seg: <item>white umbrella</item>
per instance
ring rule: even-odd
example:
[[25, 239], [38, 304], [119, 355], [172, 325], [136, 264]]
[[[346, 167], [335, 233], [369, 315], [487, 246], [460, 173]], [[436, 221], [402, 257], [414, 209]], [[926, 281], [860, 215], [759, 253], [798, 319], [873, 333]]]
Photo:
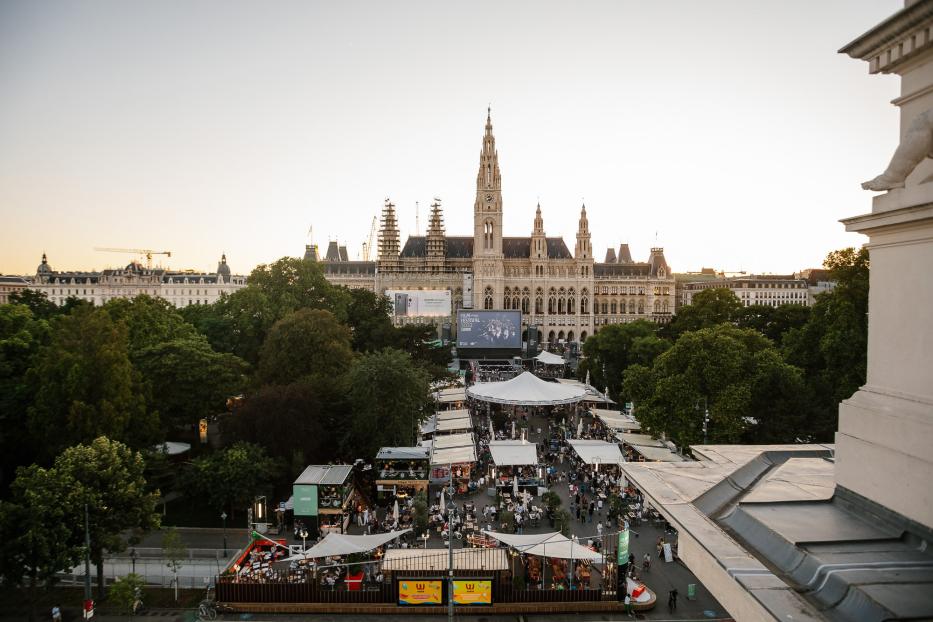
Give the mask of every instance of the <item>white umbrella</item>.
[[511, 436], [514, 440], [516, 433], [516, 425], [514, 420], [512, 421], [511, 432]]
[[591, 372], [587, 371], [585, 379], [585, 383], [588, 387], [590, 384], [590, 373]]
[[582, 418], [582, 416], [579, 420], [577, 428], [577, 437], [583, 436], [582, 435], [583, 423]]
[[440, 496], [439, 504], [441, 512], [444, 512], [445, 506], [445, 492], [443, 488], [442, 488]]
[[400, 514], [398, 500], [396, 499], [394, 503], [393, 511], [393, 515], [396, 521], [399, 519]]
[[519, 492], [519, 487], [518, 476], [517, 473], [514, 477], [513, 482], [513, 492], [515, 497], [517, 502], [518, 498]]

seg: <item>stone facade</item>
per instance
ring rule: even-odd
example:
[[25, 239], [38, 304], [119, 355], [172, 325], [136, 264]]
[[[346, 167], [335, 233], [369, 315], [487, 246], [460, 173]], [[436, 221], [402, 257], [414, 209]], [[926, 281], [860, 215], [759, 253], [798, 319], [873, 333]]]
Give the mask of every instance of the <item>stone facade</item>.
[[681, 289], [682, 294], [681, 306], [692, 304], [693, 295], [701, 291], [714, 288], [726, 288], [733, 292], [744, 306], [761, 305], [775, 307], [785, 304], [795, 304], [809, 307], [812, 303], [807, 279], [796, 275], [750, 275], [746, 276], [722, 278], [684, 283]]
[[[345, 255], [328, 253], [321, 261], [328, 279], [334, 283], [384, 293], [388, 290], [449, 289], [455, 311], [461, 308], [522, 310], [523, 327], [538, 326], [542, 342], [581, 342], [605, 325], [645, 319], [661, 323], [670, 321], [675, 307], [675, 282], [662, 248], [653, 248], [647, 262], [633, 262], [626, 244], [621, 246], [618, 257], [612, 249], [602, 263], [594, 260], [586, 208], [581, 206], [573, 254], [561, 237], [547, 237], [540, 204], [537, 206], [529, 237], [508, 237], [503, 234], [502, 182], [491, 118], [487, 115], [477, 176], [474, 209], [474, 230], [472, 236], [447, 236], [440, 199], [434, 200], [426, 236], [410, 236], [402, 246], [394, 204], [386, 200], [382, 215], [376, 261], [345, 261]], [[317, 260], [316, 249], [309, 246], [304, 257]]]
[[89, 272], [53, 271], [44, 253], [35, 276], [28, 288], [45, 293], [51, 302], [60, 305], [71, 297], [101, 305], [115, 298], [133, 298], [138, 295], [146, 295], [163, 298], [177, 308], [195, 304], [210, 304], [216, 302], [223, 293], [231, 293], [246, 286], [246, 276], [232, 275], [224, 254], [215, 273], [200, 273], [189, 271], [170, 271], [159, 268], [148, 268], [137, 262], [132, 262], [124, 268]]

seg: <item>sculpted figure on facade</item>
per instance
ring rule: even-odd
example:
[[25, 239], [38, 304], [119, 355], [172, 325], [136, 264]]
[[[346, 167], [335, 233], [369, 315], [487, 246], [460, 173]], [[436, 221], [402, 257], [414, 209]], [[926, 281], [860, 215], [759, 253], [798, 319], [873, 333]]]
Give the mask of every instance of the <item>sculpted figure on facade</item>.
[[[874, 191], [884, 191], [904, 187], [906, 179], [919, 163], [928, 157], [933, 157], [933, 108], [917, 116], [910, 125], [907, 131], [895, 152], [885, 172], [871, 180], [861, 184], [863, 189]], [[931, 178], [926, 178], [923, 183], [927, 182]]]

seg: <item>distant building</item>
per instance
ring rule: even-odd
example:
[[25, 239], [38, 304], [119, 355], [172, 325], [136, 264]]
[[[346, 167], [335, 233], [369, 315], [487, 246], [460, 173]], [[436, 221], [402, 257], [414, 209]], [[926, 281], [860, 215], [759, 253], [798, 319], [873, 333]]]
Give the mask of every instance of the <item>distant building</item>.
[[693, 296], [701, 291], [717, 288], [725, 288], [731, 290], [744, 306], [761, 305], [775, 307], [785, 304], [794, 304], [804, 306], [812, 305], [807, 280], [794, 275], [746, 275], [748, 276], [724, 277], [700, 281], [696, 281], [683, 284], [681, 305], [692, 304]]
[[60, 305], [72, 297], [99, 305], [116, 298], [133, 298], [139, 295], [147, 295], [164, 299], [178, 308], [196, 304], [210, 304], [217, 301], [223, 293], [230, 294], [246, 286], [246, 277], [232, 274], [224, 254], [221, 258], [215, 273], [200, 273], [192, 271], [171, 271], [160, 268], [148, 268], [135, 261], [123, 268], [89, 272], [63, 272], [53, 271], [44, 252], [34, 279], [27, 285], [31, 289], [42, 292], [55, 304]]
[[808, 285], [809, 303], [811, 307], [816, 301], [816, 296], [822, 293], [832, 291], [836, 285], [836, 281], [830, 280], [830, 271], [826, 269], [818, 269], [812, 268], [803, 270], [799, 274], [800, 277], [806, 279]]
[[6, 276], [0, 275], [0, 304], [6, 304], [10, 302], [9, 297], [13, 293], [27, 289], [29, 284], [24, 278], [15, 276]]
[[[670, 322], [675, 306], [675, 282], [661, 247], [652, 248], [646, 262], [634, 262], [627, 243], [607, 252], [604, 262], [595, 262], [585, 205], [581, 207], [575, 246], [572, 253], [562, 237], [550, 237], [545, 234], [541, 205], [536, 208], [529, 237], [504, 237], [500, 170], [491, 119], [487, 116], [477, 176], [474, 206], [474, 233], [466, 236], [447, 236], [439, 199], [432, 204], [425, 236], [411, 236], [402, 244], [394, 205], [387, 200], [383, 209], [376, 261], [348, 261], [346, 249], [332, 241], [322, 259], [315, 246], [306, 246], [305, 259], [321, 261], [327, 280], [353, 288], [363, 288], [377, 293], [444, 290], [450, 293], [451, 307], [445, 316], [428, 318], [436, 322], [454, 322], [458, 309], [505, 309], [522, 311], [523, 330], [536, 325], [545, 343], [580, 343], [606, 325], [644, 319], [660, 323]], [[394, 315], [394, 322], [403, 323], [412, 319]]]

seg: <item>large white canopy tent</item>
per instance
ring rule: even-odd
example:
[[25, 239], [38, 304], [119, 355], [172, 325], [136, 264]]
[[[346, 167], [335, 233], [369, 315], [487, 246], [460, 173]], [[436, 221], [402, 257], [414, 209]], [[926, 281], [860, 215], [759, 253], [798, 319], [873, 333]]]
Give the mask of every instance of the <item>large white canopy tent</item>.
[[536, 406], [543, 406], [569, 404], [580, 402], [586, 394], [586, 389], [580, 386], [566, 385], [542, 380], [530, 372], [525, 372], [507, 381], [483, 383], [477, 383], [467, 389], [467, 394], [476, 400], [507, 405]]
[[667, 447], [662, 441], [655, 439], [649, 435], [632, 433], [621, 433], [614, 436], [620, 441], [634, 447], [638, 446], [651, 447]]
[[435, 427], [435, 432], [453, 432], [468, 431], [473, 429], [472, 421], [468, 415], [467, 417], [453, 418], [449, 418], [443, 419], [439, 417], [436, 422]]
[[289, 557], [285, 561], [339, 556], [370, 551], [411, 531], [411, 528], [379, 534], [365, 535], [351, 535], [335, 533], [329, 533], [318, 543], [303, 553]]
[[469, 409], [451, 409], [453, 410], [441, 411], [436, 414], [437, 420], [440, 421], [455, 419], [470, 418]]
[[589, 464], [607, 465], [612, 464], [620, 464], [625, 461], [617, 444], [598, 440], [580, 439], [571, 439], [567, 441], [584, 463]]
[[430, 464], [434, 465], [453, 464], [460, 464], [476, 462], [475, 439], [471, 433], [435, 436], [433, 441]]
[[526, 440], [502, 440], [500, 441], [490, 441], [488, 444], [492, 457], [493, 462], [498, 466], [535, 466], [538, 464], [537, 455], [537, 447], [536, 443], [531, 443]]
[[483, 533], [511, 547], [520, 552], [532, 555], [554, 558], [597, 561], [603, 559], [602, 554], [569, 539], [558, 532], [539, 534], [508, 534], [484, 530]]
[[645, 458], [645, 461], [654, 462], [684, 462], [688, 460], [666, 447], [638, 446], [633, 446], [634, 450]]

